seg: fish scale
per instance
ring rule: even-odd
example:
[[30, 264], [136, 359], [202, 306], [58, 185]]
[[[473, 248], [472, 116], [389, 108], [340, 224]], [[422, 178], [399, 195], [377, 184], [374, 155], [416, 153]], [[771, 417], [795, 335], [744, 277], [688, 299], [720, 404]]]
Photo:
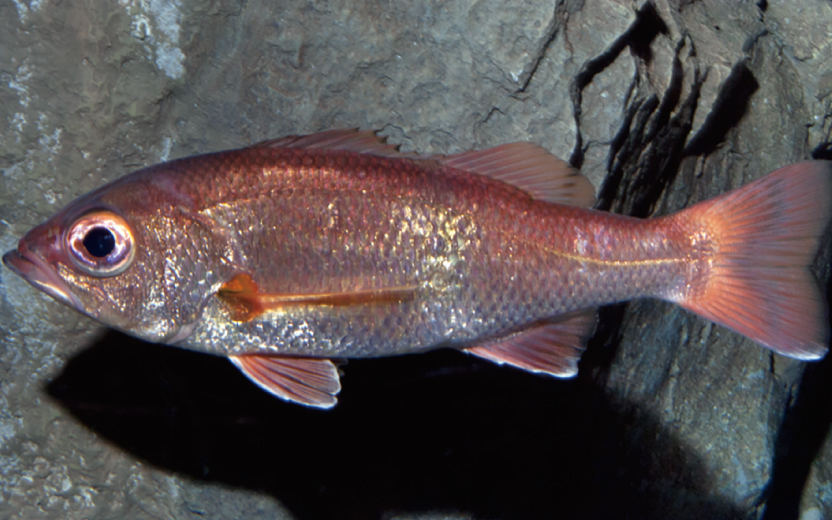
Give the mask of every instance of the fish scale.
[[[673, 279], [684, 277], [684, 263], [690, 261], [680, 241], [668, 240], [666, 223], [641, 220], [536, 201], [509, 185], [490, 191], [472, 182], [470, 173], [442, 170], [431, 172], [407, 164], [398, 171], [388, 159], [368, 157], [354, 166], [364, 173], [339, 169], [343, 159], [312, 151], [295, 151], [288, 161], [281, 152], [268, 155], [258, 151], [246, 157], [233, 157], [236, 168], [249, 173], [254, 191], [232, 191], [214, 183], [219, 200], [210, 200], [207, 193], [198, 204], [217, 227], [233, 232], [239, 271], [252, 273], [261, 291], [286, 293], [348, 291], [361, 288], [417, 285], [418, 299], [392, 307], [289, 309], [264, 314], [253, 323], [225, 323], [222, 335], [216, 332], [220, 318], [205, 320], [184, 343], [193, 348], [234, 355], [264, 352], [329, 357], [360, 357], [420, 351], [439, 345], [463, 345], [483, 337], [498, 337], [545, 318], [611, 302], [655, 294]], [[414, 191], [414, 186], [439, 184], [453, 195], [454, 205], [448, 207], [437, 189]], [[335, 338], [313, 348], [318, 337]], [[285, 193], [285, 179], [292, 179], [293, 189]], [[221, 304], [207, 312], [222, 315]], [[272, 174], [280, 168], [291, 170], [285, 175]], [[453, 248], [438, 248], [437, 243], [454, 244]], [[237, 193], [237, 201], [229, 200], [229, 193]], [[661, 233], [664, 241], [650, 238]], [[356, 331], [354, 322], [366, 325]], [[322, 222], [340, 222], [326, 227]]]

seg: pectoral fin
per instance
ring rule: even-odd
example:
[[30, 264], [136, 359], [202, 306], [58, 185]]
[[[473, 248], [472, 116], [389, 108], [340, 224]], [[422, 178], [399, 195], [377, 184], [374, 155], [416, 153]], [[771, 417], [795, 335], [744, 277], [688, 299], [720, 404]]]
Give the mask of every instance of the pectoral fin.
[[247, 322], [268, 311], [292, 305], [312, 305], [341, 306], [395, 303], [412, 300], [416, 295], [418, 285], [412, 285], [340, 292], [314, 293], [272, 293], [260, 292], [257, 285], [248, 274], [239, 274], [223, 285], [216, 295], [227, 304], [235, 321]]
[[243, 355], [228, 357], [247, 377], [269, 393], [286, 400], [312, 407], [327, 409], [332, 408], [337, 402], [336, 396], [341, 389], [338, 371], [334, 363], [328, 359], [282, 357], [278, 356]]
[[468, 353], [484, 358], [499, 364], [508, 364], [531, 372], [544, 373], [557, 377], [571, 377], [577, 374], [577, 364], [595, 325], [597, 312], [594, 308], [589, 310], [570, 314], [554, 322], [546, 322], [486, 345], [465, 349]]

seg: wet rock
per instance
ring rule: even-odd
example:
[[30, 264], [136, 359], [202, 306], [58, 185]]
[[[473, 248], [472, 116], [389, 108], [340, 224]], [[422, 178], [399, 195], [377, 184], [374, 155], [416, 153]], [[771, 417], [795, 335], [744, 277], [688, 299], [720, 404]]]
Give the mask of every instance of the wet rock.
[[[252, 387], [225, 361], [134, 341], [63, 309], [2, 268], [0, 282], [0, 514], [14, 518], [293, 518], [474, 518], [793, 518], [795, 514], [832, 516], [828, 499], [830, 448], [822, 442], [831, 417], [824, 399], [828, 362], [806, 367], [665, 303], [645, 301], [609, 308], [574, 381], [544, 379], [451, 353], [350, 363], [339, 408], [325, 415], [278, 402]], [[819, 0], [753, 3], [596, 1], [356, 2], [121, 1], [39, 2], [0, 3], [0, 247], [10, 250], [22, 234], [75, 197], [143, 165], [285, 135], [342, 127], [376, 128], [407, 150], [446, 153], [521, 140], [535, 141], [584, 169], [599, 189], [599, 207], [637, 216], [666, 214], [743, 184], [785, 164], [812, 156], [829, 157], [832, 72], [827, 64], [832, 8]], [[819, 275], [828, 280], [827, 252], [818, 261]]]

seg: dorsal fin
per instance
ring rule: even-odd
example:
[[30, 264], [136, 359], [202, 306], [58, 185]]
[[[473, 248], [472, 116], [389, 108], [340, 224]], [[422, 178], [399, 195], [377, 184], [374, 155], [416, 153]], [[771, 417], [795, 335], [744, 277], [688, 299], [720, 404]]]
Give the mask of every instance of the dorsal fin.
[[383, 157], [434, 160], [443, 165], [468, 172], [486, 176], [509, 184], [529, 193], [533, 198], [549, 202], [584, 207], [591, 207], [595, 201], [595, 188], [579, 171], [538, 145], [527, 142], [519, 142], [502, 145], [493, 148], [450, 155], [427, 156], [411, 152], [400, 152], [397, 145], [386, 144], [386, 138], [378, 136], [374, 131], [360, 131], [356, 129], [339, 129], [307, 135], [285, 137], [256, 144], [251, 148], [289, 148], [349, 151]]
[[527, 142], [516, 142], [478, 151], [465, 152], [452, 155], [435, 157], [441, 164], [458, 169], [490, 177], [512, 185], [530, 194], [533, 198], [549, 202], [584, 207], [591, 207], [595, 201], [595, 188], [579, 171], [538, 145]]
[[386, 138], [378, 136], [374, 131], [360, 131], [356, 129], [339, 129], [307, 135], [295, 135], [273, 140], [269, 140], [253, 145], [252, 147], [312, 149], [335, 150], [349, 151], [383, 157], [409, 158], [414, 159], [422, 156], [411, 152], [400, 152], [397, 145], [386, 144]]
[[597, 309], [592, 308], [562, 316], [555, 321], [543, 323], [488, 344], [464, 350], [469, 353], [489, 360], [499, 364], [508, 364], [534, 373], [544, 373], [558, 377], [571, 377], [577, 374], [578, 369], [577, 364], [597, 320]]

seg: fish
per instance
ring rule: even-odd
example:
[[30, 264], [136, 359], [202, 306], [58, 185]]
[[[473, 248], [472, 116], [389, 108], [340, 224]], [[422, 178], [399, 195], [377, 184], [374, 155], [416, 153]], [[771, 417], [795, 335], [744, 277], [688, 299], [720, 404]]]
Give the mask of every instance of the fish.
[[373, 132], [354, 129], [284, 137], [244, 148], [173, 160], [133, 172], [74, 200], [48, 220], [29, 231], [2, 259], [5, 265], [41, 292], [101, 323], [144, 340], [226, 357], [256, 385], [281, 399], [316, 408], [333, 408], [341, 388], [339, 368], [345, 360], [421, 352], [446, 347], [530, 372], [564, 378], [573, 376], [597, 321], [597, 307], [643, 297], [670, 301], [783, 355], [802, 360], [820, 359], [827, 351], [829, 336], [826, 303], [810, 268], [831, 215], [832, 166], [823, 160], [791, 164], [737, 189], [669, 215], [644, 220], [592, 209], [596, 189], [580, 172], [535, 143], [521, 142], [449, 155], [425, 155], [401, 151]]

